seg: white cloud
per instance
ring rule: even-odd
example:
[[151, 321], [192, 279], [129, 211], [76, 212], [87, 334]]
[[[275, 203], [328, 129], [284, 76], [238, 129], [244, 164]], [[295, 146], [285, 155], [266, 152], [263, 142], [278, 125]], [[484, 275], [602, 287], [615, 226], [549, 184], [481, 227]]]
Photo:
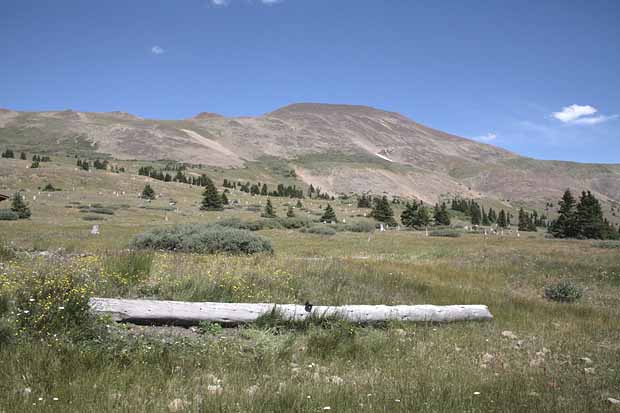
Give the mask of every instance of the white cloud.
[[165, 53], [165, 50], [161, 47], [156, 45], [151, 48], [151, 52], [156, 55], [159, 55]]
[[602, 115], [592, 116], [598, 113], [598, 109], [589, 105], [581, 105], [573, 104], [562, 109], [562, 111], [552, 113], [552, 116], [557, 119], [566, 124], [587, 125], [592, 125], [602, 123], [617, 118], [619, 115]]
[[496, 133], [490, 132], [485, 135], [474, 137], [473, 139], [483, 142], [490, 142], [496, 139], [497, 137]]
[[223, 7], [228, 6], [229, 2], [229, 0], [210, 0], [212, 5], [220, 7]]
[[279, 3], [283, 0], [260, 0], [262, 4], [270, 5], [278, 3]]
[[590, 125], [602, 123], [611, 120], [618, 118], [618, 115], [612, 115], [608, 116], [604, 115], [598, 115], [600, 116], [583, 117], [575, 120], [571, 123], [582, 125]]

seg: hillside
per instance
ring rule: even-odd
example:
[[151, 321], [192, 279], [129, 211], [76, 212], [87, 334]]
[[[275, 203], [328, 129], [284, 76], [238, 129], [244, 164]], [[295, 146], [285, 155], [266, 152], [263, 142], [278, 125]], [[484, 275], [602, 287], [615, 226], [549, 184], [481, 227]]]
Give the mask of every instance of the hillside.
[[88, 156], [105, 155], [118, 159], [154, 160], [167, 159], [227, 168], [243, 168], [252, 163], [276, 159], [286, 162], [306, 184], [313, 184], [333, 193], [360, 192], [368, 191], [415, 197], [431, 203], [448, 194], [494, 199], [507, 203], [516, 200], [535, 206], [557, 199], [565, 188], [590, 189], [606, 202], [620, 202], [620, 165], [583, 164], [557, 161], [542, 161], [523, 157], [505, 150], [452, 135], [419, 124], [399, 114], [362, 106], [305, 103], [287, 106], [261, 116], [229, 118], [206, 112], [185, 120], [158, 120], [144, 119], [124, 112], [92, 113], [71, 111], [33, 112], [0, 111], [0, 146], [21, 150]]

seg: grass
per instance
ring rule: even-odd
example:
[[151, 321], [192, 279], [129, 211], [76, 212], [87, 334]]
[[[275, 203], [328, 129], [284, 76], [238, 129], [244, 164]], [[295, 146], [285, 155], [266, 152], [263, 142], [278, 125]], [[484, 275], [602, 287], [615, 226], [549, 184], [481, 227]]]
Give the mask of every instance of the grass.
[[[334, 411], [454, 412], [507, 411], [609, 411], [605, 398], [618, 398], [620, 339], [620, 260], [616, 248], [587, 241], [549, 240], [541, 233], [519, 238], [465, 233], [459, 237], [427, 237], [419, 231], [369, 232], [368, 221], [359, 217], [361, 232], [339, 231], [328, 237], [304, 233], [295, 225], [263, 226], [254, 233], [271, 240], [274, 254], [238, 255], [126, 250], [133, 237], [146, 231], [188, 222], [221, 223], [234, 227], [259, 220], [259, 213], [244, 210], [249, 204], [264, 206], [265, 198], [234, 192], [229, 195], [244, 208], [204, 213], [198, 210], [201, 189], [174, 183], [152, 183], [162, 197], [148, 205], [158, 209], [145, 209], [137, 196], [147, 179], [124, 174], [73, 171], [73, 159], [41, 168], [36, 176], [15, 160], [18, 179], [7, 173], [6, 185], [25, 190], [34, 213], [30, 220], [0, 222], [5, 241], [0, 243], [0, 411], [168, 411], [180, 402], [186, 411], [317, 412], [328, 406]], [[222, 329], [206, 323], [196, 331], [181, 328], [118, 325], [104, 318], [88, 335], [70, 334], [63, 320], [63, 294], [73, 297], [77, 315], [85, 293], [94, 296], [230, 302], [312, 303], [318, 305], [371, 304], [487, 304], [495, 318], [492, 322], [441, 324], [390, 323], [382, 326], [360, 326], [336, 320], [312, 319], [299, 323], [284, 322], [274, 313], [249, 326]], [[53, 318], [53, 331], [42, 337], [15, 323], [16, 303]], [[64, 206], [78, 205], [126, 205], [100, 224], [100, 235], [92, 235], [79, 209]], [[584, 292], [577, 302], [562, 303], [544, 299], [546, 286], [568, 279]], [[305, 199], [304, 210], [294, 210], [300, 219], [310, 221], [326, 202]], [[334, 202], [337, 215], [352, 225], [364, 211]], [[51, 179], [66, 190], [32, 199], [38, 185]], [[278, 215], [284, 217], [290, 200], [271, 198]], [[58, 283], [27, 282], [33, 273]], [[170, 199], [176, 200], [178, 211], [165, 211]], [[33, 295], [34, 288], [53, 293]], [[62, 282], [71, 283], [71, 290], [62, 289]]]

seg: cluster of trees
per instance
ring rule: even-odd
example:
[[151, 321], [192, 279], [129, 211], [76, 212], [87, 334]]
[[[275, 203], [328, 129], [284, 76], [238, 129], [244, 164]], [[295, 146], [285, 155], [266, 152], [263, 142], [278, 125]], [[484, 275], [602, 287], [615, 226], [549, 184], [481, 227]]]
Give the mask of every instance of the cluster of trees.
[[15, 156], [13, 150], [9, 149], [6, 149], [1, 155], [2, 158], [15, 158]]
[[537, 212], [528, 213], [521, 208], [518, 214], [518, 231], [537, 231], [537, 227], [547, 227], [547, 217], [543, 214], [539, 216]]
[[203, 175], [206, 179], [205, 185], [205, 190], [203, 193], [203, 198], [202, 203], [200, 207], [201, 210], [210, 211], [218, 211], [222, 210], [224, 205], [228, 205], [229, 203], [228, 199], [225, 193], [219, 194], [215, 185], [211, 179]]
[[[50, 162], [51, 158], [48, 156], [33, 155], [32, 160], [33, 164], [36, 163], [45, 162]], [[1, 153], [1, 157], [3, 158], [7, 158], [14, 159], [15, 155], [14, 151], [10, 149], [6, 149], [5, 151]], [[25, 152], [21, 152], [20, 155], [20, 159], [23, 160], [27, 160], [27, 156]]]
[[387, 196], [381, 197], [375, 197], [372, 202], [373, 202], [372, 210], [370, 214], [371, 217], [380, 222], [390, 225], [396, 225], [396, 222], [394, 218], [394, 213], [389, 202]]
[[576, 238], [599, 239], [620, 239], [620, 230], [613, 227], [603, 215], [600, 203], [598, 200], [590, 191], [582, 192], [578, 203], [568, 188], [559, 203], [559, 217], [549, 225], [549, 231], [555, 238]]
[[294, 185], [290, 185], [286, 186], [282, 184], [278, 184], [275, 190], [269, 190], [268, 184], [259, 182], [253, 184], [249, 182], [244, 183], [231, 181], [224, 179], [223, 184], [224, 188], [239, 189], [240, 191], [248, 193], [252, 195], [259, 195], [275, 197], [304, 198], [304, 194], [302, 189], [298, 188]]
[[495, 224], [502, 228], [510, 227], [512, 216], [509, 212], [504, 211], [503, 209], [498, 212], [491, 208], [487, 211], [479, 204], [475, 200], [471, 200], [456, 198], [452, 199], [450, 209], [461, 212], [470, 217], [471, 225], [480, 225], [489, 226]]
[[432, 224], [439, 226], [449, 226], [451, 223], [450, 215], [447, 206], [445, 202], [440, 205], [436, 204], [433, 208], [428, 208], [421, 200], [419, 203], [414, 200], [413, 202], [407, 202], [405, 205], [405, 209], [401, 215], [401, 222], [406, 226], [412, 228], [422, 228]]
[[321, 190], [319, 187], [315, 187], [311, 184], [309, 188], [307, 193], [309, 198], [313, 198], [327, 200], [335, 200], [335, 198], [326, 193], [321, 192]]
[[176, 174], [172, 175], [166, 172], [165, 174], [162, 170], [156, 170], [151, 166], [139, 167], [138, 174], [142, 176], [147, 176], [152, 178], [158, 180], [166, 182], [176, 182], [194, 185], [197, 186], [204, 187], [207, 185], [207, 181], [211, 179], [204, 174], [197, 176], [187, 176], [181, 171], [183, 170], [180, 166], [177, 170]]

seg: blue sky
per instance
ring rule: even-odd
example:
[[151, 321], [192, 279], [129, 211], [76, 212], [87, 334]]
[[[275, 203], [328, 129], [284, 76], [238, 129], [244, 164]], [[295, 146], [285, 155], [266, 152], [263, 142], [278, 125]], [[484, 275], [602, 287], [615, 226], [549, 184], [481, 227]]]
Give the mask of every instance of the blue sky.
[[620, 163], [620, 0], [558, 1], [533, 1], [289, 0], [108, 0], [100, 2], [77, 0], [46, 2], [30, 0], [0, 0], [0, 107], [22, 110], [73, 109], [87, 111], [121, 110], [152, 118], [186, 118], [204, 110], [229, 115], [258, 115], [293, 102], [316, 102], [362, 104], [402, 113], [416, 121], [455, 134], [484, 141], [536, 158]]

